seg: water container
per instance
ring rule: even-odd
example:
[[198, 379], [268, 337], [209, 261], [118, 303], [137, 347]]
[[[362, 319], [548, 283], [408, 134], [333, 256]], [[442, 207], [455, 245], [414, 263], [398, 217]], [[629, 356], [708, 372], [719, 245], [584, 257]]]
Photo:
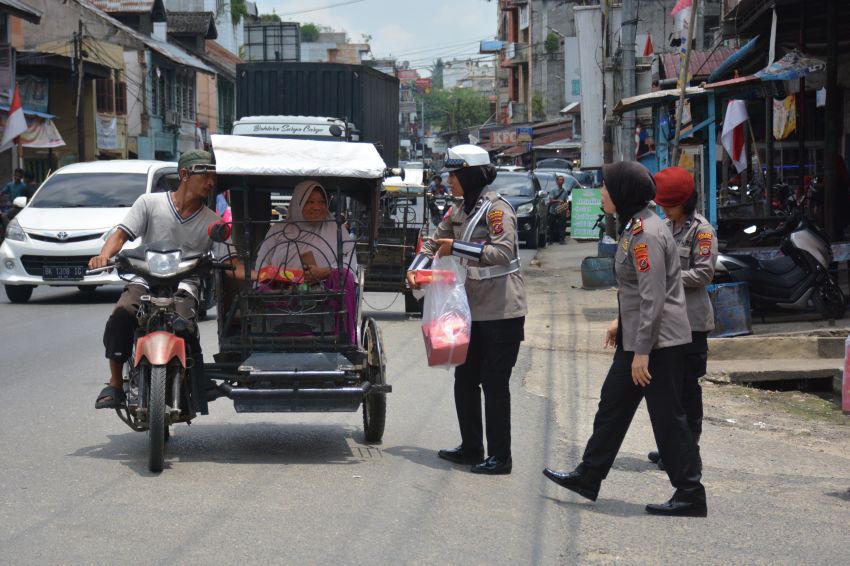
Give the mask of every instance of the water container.
[[615, 256], [617, 250], [618, 244], [615, 242], [611, 243], [607, 243], [603, 241], [599, 241], [598, 246], [598, 256], [603, 257], [611, 257]]
[[841, 409], [845, 415], [850, 415], [850, 335], [844, 342], [844, 374], [841, 378]]
[[608, 288], [616, 285], [616, 281], [614, 271], [614, 257], [587, 257], [582, 260], [581, 267], [582, 287], [585, 289], [593, 289]]
[[751, 310], [747, 283], [741, 282], [708, 285], [707, 290], [714, 312], [715, 329], [708, 335], [712, 337], [729, 337], [752, 334]]

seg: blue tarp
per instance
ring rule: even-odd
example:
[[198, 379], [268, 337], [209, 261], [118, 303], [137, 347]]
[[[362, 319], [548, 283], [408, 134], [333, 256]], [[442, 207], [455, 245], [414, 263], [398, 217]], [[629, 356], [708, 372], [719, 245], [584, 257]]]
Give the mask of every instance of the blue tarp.
[[780, 81], [795, 80], [807, 75], [823, 71], [826, 66], [823, 61], [807, 56], [795, 49], [763, 69], [754, 74], [761, 80], [775, 80]]

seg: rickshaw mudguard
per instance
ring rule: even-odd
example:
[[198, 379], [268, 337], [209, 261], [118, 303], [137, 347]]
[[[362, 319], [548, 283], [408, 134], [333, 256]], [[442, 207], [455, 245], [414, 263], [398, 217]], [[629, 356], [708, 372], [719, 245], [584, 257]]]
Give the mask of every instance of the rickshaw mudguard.
[[178, 358], [182, 367], [186, 368], [186, 348], [184, 339], [165, 331], [156, 331], [139, 338], [136, 342], [134, 362], [134, 366], [138, 367], [142, 359], [147, 359], [148, 363], [152, 365], [167, 365], [173, 358]]

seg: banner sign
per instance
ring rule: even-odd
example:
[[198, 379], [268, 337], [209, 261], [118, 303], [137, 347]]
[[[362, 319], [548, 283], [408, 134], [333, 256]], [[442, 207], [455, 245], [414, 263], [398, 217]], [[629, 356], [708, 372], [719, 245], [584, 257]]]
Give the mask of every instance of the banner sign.
[[532, 142], [532, 137], [533, 127], [518, 127], [517, 129], [516, 140], [519, 142]]
[[602, 212], [601, 207], [601, 189], [581, 188], [577, 187], [572, 190], [571, 237], [574, 239], [584, 239], [597, 240], [599, 235], [598, 228], [593, 227], [598, 217]]
[[517, 132], [516, 128], [508, 128], [504, 129], [491, 131], [491, 138], [490, 143], [493, 145], [514, 145], [517, 141]]

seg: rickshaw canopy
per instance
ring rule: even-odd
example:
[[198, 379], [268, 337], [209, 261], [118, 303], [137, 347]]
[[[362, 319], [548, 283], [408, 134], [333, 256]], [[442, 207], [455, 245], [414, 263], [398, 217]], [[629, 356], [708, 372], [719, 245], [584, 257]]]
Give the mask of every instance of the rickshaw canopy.
[[377, 179], [383, 179], [386, 165], [373, 144], [367, 143], [336, 142], [293, 139], [255, 138], [249, 136], [211, 135], [212, 147], [218, 175], [272, 176]]

